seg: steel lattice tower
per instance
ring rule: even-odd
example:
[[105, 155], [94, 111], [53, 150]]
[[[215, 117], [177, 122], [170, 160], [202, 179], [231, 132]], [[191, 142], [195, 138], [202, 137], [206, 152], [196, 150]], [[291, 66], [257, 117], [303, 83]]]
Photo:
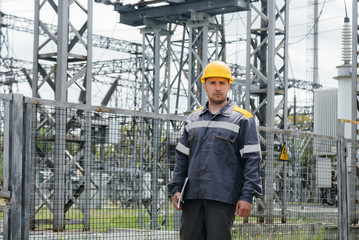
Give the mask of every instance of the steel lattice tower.
[[191, 20], [186, 22], [186, 26], [188, 29], [189, 34], [188, 58], [189, 56], [188, 65], [188, 112], [192, 111], [204, 105], [207, 98], [206, 94], [202, 87], [202, 83], [200, 80], [204, 69], [209, 62], [216, 60], [224, 60], [222, 52], [226, 52], [220, 49], [219, 41], [220, 42], [223, 25], [216, 23], [215, 17], [204, 13], [192, 12]]
[[[54, 100], [66, 102], [75, 94], [69, 90], [75, 84], [79, 90], [78, 98], [81, 103], [91, 104], [92, 64], [92, 24], [93, 4], [92, 0], [61, 1], [35, 0], [33, 71], [32, 87], [33, 97], [40, 97], [40, 90], [53, 91]], [[59, 107], [50, 113], [39, 107], [39, 111], [50, 119], [54, 119], [55, 125], [50, 120], [49, 124], [54, 130], [55, 134], [52, 139], [48, 139], [49, 142], [54, 142], [54, 146], [45, 158], [54, 159], [47, 166], [53, 174], [54, 185], [52, 194], [47, 196], [34, 186], [34, 192], [40, 192], [41, 197], [46, 203], [41, 206], [36, 206], [35, 197], [31, 199], [31, 228], [35, 226], [35, 215], [38, 210], [45, 205], [52, 211], [54, 218], [53, 227], [54, 231], [63, 231], [65, 227], [65, 214], [75, 204], [81, 209], [83, 216], [82, 222], [85, 230], [90, 230], [90, 219], [89, 204], [83, 205], [77, 200], [82, 193], [89, 203], [90, 195], [91, 126], [91, 116], [86, 112], [76, 113], [72, 116], [68, 116], [67, 110]], [[84, 132], [83, 140], [79, 144], [79, 150], [75, 153], [67, 148], [69, 144], [67, 137], [71, 123], [70, 118], [77, 119], [83, 118], [87, 121], [82, 121]], [[82, 180], [76, 191], [68, 191], [65, 186], [70, 180], [70, 165], [82, 172]], [[42, 21], [46, 14], [44, 9], [49, 6], [58, 17], [57, 28], [51, 29]], [[84, 63], [83, 67], [73, 74], [69, 72], [69, 64], [74, 63]], [[74, 17], [77, 21], [81, 18], [82, 24], [78, 30], [73, 22]], [[43, 159], [34, 150], [31, 154], [33, 159]], [[50, 72], [43, 66], [44, 62], [51, 66]], [[46, 34], [45, 39], [40, 39], [40, 30]], [[64, 198], [65, 194], [73, 196], [68, 199]], [[36, 180], [36, 171], [31, 174]], [[80, 159], [83, 159], [83, 165], [79, 164]], [[47, 82], [48, 89], [45, 88]]]
[[[39, 92], [43, 87], [46, 81], [54, 93], [54, 99], [61, 101], [68, 101], [69, 94], [69, 90], [72, 85], [76, 85], [82, 94], [82, 96], [79, 96], [80, 102], [85, 102], [91, 105], [92, 53], [92, 9], [93, 5], [92, 1], [76, 1], [72, 2], [66, 1], [58, 1], [57, 5], [52, 1], [43, 1], [37, 0], [35, 3], [35, 11], [34, 46], [34, 73], [40, 73], [42, 77], [41, 79], [38, 74], [34, 74], [33, 79], [33, 97], [39, 97]], [[46, 26], [42, 20], [43, 15], [42, 11], [47, 2], [58, 16], [58, 23], [56, 32], [52, 31]], [[70, 20], [75, 16], [70, 15], [70, 9], [81, 11], [83, 15], [83, 25], [77, 30]], [[85, 66], [73, 75], [68, 75], [68, 64], [74, 62], [86, 62]], [[46, 72], [42, 66], [43, 61], [50, 63], [55, 63], [50, 72]], [[45, 39], [40, 42], [40, 28], [48, 35]], [[51, 46], [55, 46], [55, 51], [51, 51]], [[83, 37], [84, 32], [86, 32], [86, 38]], [[69, 35], [69, 29], [71, 30]]]
[[[279, 0], [271, 1], [263, 0], [258, 3], [251, 3], [251, 11], [248, 11], [247, 20], [247, 62], [246, 67], [247, 71], [246, 80], [246, 98], [245, 107], [258, 117], [260, 126], [265, 126], [270, 128], [277, 127], [286, 129], [287, 121], [287, 113], [288, 63], [287, 53], [288, 51], [288, 40], [287, 36], [288, 30], [288, 5], [286, 0]], [[268, 151], [266, 156], [262, 159], [265, 161], [265, 181], [264, 185], [265, 193], [265, 215], [267, 223], [273, 223], [273, 202], [275, 194], [273, 187], [274, 171], [274, 151]], [[265, 137], [265, 146], [273, 146], [274, 142], [274, 133], [268, 133]], [[277, 123], [275, 125], [275, 119], [277, 119]], [[285, 206], [283, 208], [285, 212]]]

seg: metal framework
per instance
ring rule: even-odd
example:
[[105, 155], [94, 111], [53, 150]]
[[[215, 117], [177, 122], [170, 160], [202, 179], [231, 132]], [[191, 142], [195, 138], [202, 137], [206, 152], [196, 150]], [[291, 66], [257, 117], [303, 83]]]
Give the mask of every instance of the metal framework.
[[[142, 73], [142, 105], [141, 110], [145, 112], [164, 113], [170, 114], [170, 74], [171, 40], [172, 32], [167, 30], [166, 24], [155, 27], [146, 27], [141, 30], [143, 38]], [[159, 215], [166, 215], [167, 212], [162, 209], [168, 207], [168, 198], [163, 204], [158, 197], [160, 191], [164, 191], [158, 183], [159, 172], [163, 171], [166, 172], [165, 168], [168, 168], [168, 154], [165, 153], [168, 147], [164, 146], [164, 139], [169, 135], [170, 127], [169, 125], [161, 127], [158, 121], [153, 122], [146, 119], [141, 124], [141, 130], [143, 134], [141, 138], [141, 146], [143, 146], [141, 153], [141, 161], [143, 164], [141, 169], [146, 169], [151, 175], [151, 202], [143, 205], [149, 213], [151, 219], [149, 228], [155, 230], [159, 228], [162, 224], [158, 222]], [[142, 212], [140, 210], [140, 226], [146, 227], [143, 221]], [[150, 145], [152, 149], [151, 153], [146, 153]], [[138, 208], [142, 209], [142, 202]], [[164, 132], [165, 138], [161, 137]]]
[[[275, 126], [286, 129], [287, 127], [287, 90], [288, 86], [287, 67], [287, 58], [288, 40], [287, 36], [288, 30], [288, 11], [289, 7], [286, 0], [281, 0], [271, 1], [263, 0], [258, 3], [251, 3], [251, 11], [248, 11], [247, 20], [247, 62], [246, 66], [247, 72], [246, 77], [247, 81], [246, 88], [246, 98], [245, 107], [258, 117], [260, 126], [273, 127]], [[265, 177], [270, 180], [264, 182], [265, 196], [265, 215], [267, 223], [273, 223], [273, 202], [276, 194], [273, 188], [274, 170], [274, 152], [270, 150], [264, 158], [265, 166]], [[267, 134], [265, 137], [266, 145], [272, 145], [274, 142], [274, 134]], [[274, 124], [276, 118], [278, 123]], [[282, 206], [284, 210], [286, 206]]]
[[[40, 0], [35, 1], [34, 38], [34, 69], [33, 73], [41, 73], [42, 79], [36, 74], [33, 77], [33, 96], [38, 98], [38, 93], [43, 87], [46, 81], [54, 93], [54, 100], [68, 101], [70, 96], [69, 88], [76, 85], [82, 94], [79, 98], [81, 102], [91, 104], [92, 54], [92, 9], [93, 5], [92, 1], [83, 1], [79, 0], [72, 2], [62, 1], [58, 1], [58, 4], [52, 1], [43, 0], [40, 5]], [[43, 23], [42, 19], [43, 15], [41, 10], [50, 5], [58, 17], [58, 24], [56, 29], [49, 28]], [[77, 73], [73, 75], [69, 75], [68, 70], [68, 65], [74, 62], [86, 62], [86, 66]], [[50, 62], [54, 62], [53, 69], [49, 72], [45, 72], [42, 66], [42, 61]], [[82, 20], [82, 26], [77, 30], [72, 22], [72, 18], [77, 17], [77, 21], [79, 16], [84, 16]], [[40, 28], [46, 33], [46, 39], [40, 39]], [[53, 46], [57, 51], [51, 51]], [[69, 31], [73, 32], [73, 35], [69, 35]], [[55, 80], [51, 79], [52, 74], [54, 76]], [[82, 34], [87, 33], [85, 38]], [[70, 8], [72, 10], [70, 15]]]
[[[188, 71], [186, 75], [188, 82], [188, 106], [186, 110], [190, 111], [204, 104], [205, 96], [202, 91], [202, 85], [200, 81], [200, 77], [204, 68], [210, 60], [219, 59], [219, 56], [224, 54], [223, 49], [219, 52], [220, 37], [223, 26], [215, 22], [215, 14], [244, 10], [248, 5], [248, 1], [230, 1], [175, 1], [171, 1], [163, 6], [149, 7], [150, 2], [141, 1], [137, 4], [124, 6], [120, 3], [115, 4], [115, 10], [120, 13], [120, 22], [126, 24], [134, 26], [146, 25], [141, 31], [143, 35], [142, 78], [142, 111], [160, 113], [170, 113], [170, 105], [171, 88], [177, 81], [176, 113], [178, 109], [180, 87], [185, 85], [182, 76], [185, 67], [188, 63]], [[157, 197], [160, 190], [157, 181], [159, 172], [168, 172], [168, 157], [165, 150], [169, 147], [163, 145], [163, 139], [170, 137], [170, 126], [158, 127], [161, 125], [143, 121], [142, 130], [146, 134], [142, 139], [141, 145], [145, 146], [144, 151], [141, 155], [144, 169], [148, 169], [151, 174], [152, 184], [151, 194], [152, 198], [150, 205], [143, 204], [150, 214], [151, 220], [150, 229], [159, 229], [158, 219], [162, 212], [168, 212], [161, 209], [168, 206], [168, 203], [159, 203]], [[171, 83], [170, 76], [171, 63], [169, 58], [173, 55], [170, 38], [172, 34], [169, 30], [169, 23], [183, 23], [183, 36], [181, 48], [181, 56], [174, 59], [179, 61], [179, 73]], [[188, 33], [188, 57], [184, 57], [186, 37]], [[146, 154], [147, 143], [153, 147], [151, 154]], [[140, 216], [140, 224], [142, 224]]]
[[[121, 89], [131, 86], [136, 80], [133, 81], [132, 76], [137, 79], [139, 75], [140, 67], [140, 62], [139, 57], [143, 45], [139, 44], [98, 35], [93, 35], [93, 46], [112, 50], [123, 53], [129, 53], [129, 58], [117, 59], [109, 61], [93, 62], [93, 76], [107, 76], [104, 78], [94, 78], [94, 83], [107, 84], [121, 86]], [[171, 94], [176, 96], [176, 113], [178, 110], [179, 102], [183, 102], [183, 99], [179, 99], [178, 96], [186, 94], [189, 98], [195, 93], [199, 94], [202, 92], [194, 91], [186, 93], [187, 87], [188, 72], [185, 70], [188, 63], [187, 40], [189, 36], [190, 27], [185, 27], [183, 33], [183, 40], [179, 45], [175, 39], [171, 44], [173, 49], [171, 52], [173, 66], [176, 68], [175, 75], [171, 84]], [[15, 74], [13, 82], [3, 82], [3, 84], [21, 83], [27, 80], [31, 87], [32, 69], [29, 68], [33, 63], [15, 59], [6, 58], [1, 60], [5, 62], [1, 66], [11, 66], [16, 68], [11, 70], [11, 74]], [[3, 13], [2, 22], [7, 29], [11, 29], [32, 34], [34, 23], [32, 20]], [[220, 50], [212, 50], [220, 53], [219, 57], [224, 60], [224, 37], [222, 33], [222, 25], [214, 23], [214, 28], [213, 37], [209, 36], [207, 42], [210, 44], [214, 43], [215, 38], [219, 35], [219, 42]], [[288, 88], [292, 87], [305, 90], [320, 87], [302, 80], [288, 79]], [[232, 70], [233, 74], [238, 75], [239, 80], [245, 79], [245, 69], [233, 64], [229, 64]], [[231, 90], [233, 94], [232, 99], [240, 105], [243, 103], [240, 98], [242, 94], [240, 86], [245, 86], [239, 82], [240, 87]], [[134, 106], [138, 106], [137, 102], [141, 97], [137, 97], [134, 104], [127, 103], [125, 106], [121, 103], [116, 105], [124, 108], [135, 109]], [[75, 72], [82, 68], [84, 64], [72, 64], [69, 68], [71, 72]], [[57, 25], [45, 24], [52, 32], [56, 31]], [[110, 94], [106, 94], [102, 102], [108, 102]], [[47, 34], [40, 28], [41, 37]], [[122, 90], [119, 93], [120, 97], [125, 95]], [[136, 95], [140, 91], [128, 95]], [[232, 87], [238, 83], [235, 80]], [[195, 101], [201, 98], [194, 97]], [[71, 31], [69, 35], [75, 35]], [[87, 33], [82, 34], [85, 38]], [[51, 69], [50, 65], [45, 68]], [[215, 46], [208, 46], [213, 49]], [[180, 49], [175, 47], [180, 45]], [[130, 77], [130, 81], [125, 81]], [[197, 47], [201, 49], [201, 45]], [[193, 31], [197, 30], [195, 27]]]
[[[114, 93], [118, 96], [132, 96], [131, 98], [127, 97], [125, 102], [114, 99], [114, 106], [129, 109], [140, 109], [138, 102], [140, 101], [141, 97], [138, 90], [140, 85], [138, 81], [141, 69], [141, 62], [139, 57], [142, 53], [142, 45], [140, 44], [103, 36], [99, 35], [92, 35], [92, 46], [112, 50], [122, 54], [122, 59], [107, 61], [93, 62], [93, 85], [100, 84], [97, 88], [101, 89], [101, 85], [111, 85], [111, 87], [101, 101], [102, 106], [107, 105]], [[2, 81], [3, 85], [9, 85], [9, 90], [14, 83], [20, 83], [28, 81], [31, 88], [32, 84], [32, 77], [33, 71], [32, 62], [28, 62], [7, 57], [1, 59], [2, 63], [1, 66], [5, 66], [6, 78]], [[7, 14], [1, 13], [3, 24], [6, 30], [11, 29], [17, 31], [33, 34], [35, 25], [33, 20], [28, 19]], [[72, 62], [68, 67], [68, 71], [71, 75], [75, 75], [88, 65], [86, 61], [80, 61], [78, 62]], [[53, 33], [57, 32], [57, 25], [42, 23], [45, 27], [39, 29], [40, 37], [48, 37], [47, 32], [43, 30], [46, 29]], [[52, 71], [51, 62], [42, 63], [40, 71], [43, 76]], [[74, 39], [76, 36], [76, 32], [69, 29], [69, 39]], [[52, 80], [47, 83], [54, 82], [54, 74], [48, 77]], [[83, 32], [83, 39], [87, 39], [87, 31]], [[1, 44], [5, 48], [9, 44]], [[38, 97], [41, 97], [40, 93], [38, 91]], [[129, 88], [134, 91], [129, 92]], [[116, 88], [117, 85], [122, 88]], [[11, 77], [12, 81], [8, 81]]]
[[[40, 90], [48, 91], [52, 89], [54, 100], [67, 101], [76, 93], [71, 90], [73, 85], [77, 85], [78, 98], [81, 103], [91, 104], [92, 64], [92, 24], [93, 4], [91, 0], [60, 1], [56, 2], [47, 0], [35, 0], [34, 32], [33, 77], [32, 85], [33, 97], [39, 97]], [[84, 230], [89, 230], [90, 226], [89, 211], [79, 205], [77, 200], [82, 192], [88, 202], [90, 186], [89, 163], [91, 159], [91, 138], [90, 133], [91, 125], [89, 120], [82, 126], [84, 134], [79, 145], [80, 150], [73, 156], [68, 148], [70, 140], [67, 133], [74, 121], [68, 121], [66, 110], [57, 107], [54, 116], [50, 113], [44, 113], [46, 121], [50, 121], [49, 126], [53, 126], [55, 135], [47, 141], [54, 141], [55, 147], [47, 154], [38, 153], [41, 161], [41, 156], [46, 155], [47, 159], [53, 159], [51, 170], [54, 182], [53, 188], [50, 195], [53, 198], [49, 202], [49, 196], [39, 190], [39, 187], [35, 185], [35, 191], [39, 193], [45, 204], [37, 207], [33, 198], [31, 204], [32, 229], [35, 223], [34, 213], [46, 205], [54, 215], [53, 227], [54, 231], [63, 231], [65, 227], [65, 216], [68, 210], [76, 203], [81, 211], [82, 209]], [[67, 170], [71, 165], [83, 173], [84, 179], [75, 191], [66, 191], [66, 182], [69, 176]], [[58, 16], [58, 24], [56, 29], [47, 28], [42, 19], [47, 11], [41, 11], [49, 6]], [[86, 64], [77, 72], [71, 75], [68, 65], [74, 62]], [[81, 125], [80, 118], [92, 119], [86, 113], [80, 112], [73, 116]], [[78, 30], [72, 20], [82, 19], [82, 24]], [[50, 71], [46, 71], [43, 62], [53, 63]], [[40, 39], [40, 28], [46, 35], [45, 39]], [[83, 159], [83, 165], [78, 164], [79, 159]], [[65, 194], [70, 195], [69, 199], [64, 198]], [[82, 36], [86, 32], [86, 38]], [[48, 85], [46, 89], [45, 81]]]
[[[198, 0], [159, 0], [157, 1], [141, 1], [136, 4], [128, 5], [124, 5], [120, 2], [115, 2], [115, 10], [120, 13], [120, 22], [129, 25], [133, 26], [148, 25], [146, 26], [158, 25], [170, 22], [177, 23], [192, 19], [190, 10], [197, 12], [205, 13], [210, 16], [241, 11], [248, 10], [249, 4], [249, 0], [234, 0], [220, 1]], [[153, 3], [161, 3], [163, 4], [160, 6], [149, 7]]]
[[142, 76], [142, 111], [160, 113], [169, 113], [170, 87], [170, 67], [171, 47], [170, 42], [172, 32], [159, 26], [160, 27], [147, 27], [141, 30], [143, 37]]
[[[287, 72], [287, 48], [288, 16], [288, 10], [287, 1], [268, 1], [264, 0], [259, 3], [251, 3], [252, 10], [248, 11], [247, 20], [247, 36], [249, 40], [247, 42], [247, 68], [246, 108], [251, 110], [252, 113], [257, 115], [261, 126], [274, 127], [275, 117], [279, 117], [280, 121], [284, 123], [280, 126], [285, 128], [286, 121], [286, 110], [287, 106], [286, 97], [288, 85]], [[257, 99], [250, 99], [255, 97]]]
[[[117, 52], [126, 53], [138, 54], [141, 50], [142, 45], [137, 43], [127, 41], [104, 36], [100, 35], [92, 34], [92, 46], [95, 47], [107, 49], [112, 50]], [[22, 32], [26, 32], [32, 34], [34, 33], [34, 21], [30, 19], [3, 13], [1, 11], [3, 26], [6, 28]], [[49, 31], [53, 32], [57, 32], [57, 25], [47, 23], [43, 23]], [[47, 36], [47, 34], [43, 28], [40, 28], [38, 33], [42, 36]], [[69, 33], [71, 39], [75, 37], [75, 32], [71, 30]], [[87, 31], [82, 34], [82, 39], [87, 39]]]
[[[133, 26], [146, 25], [147, 27], [160, 26], [164, 26], [169, 23], [174, 23], [183, 25], [183, 35], [180, 56], [175, 58], [179, 63], [179, 73], [170, 84], [172, 87], [177, 81], [177, 91], [180, 91], [180, 87], [187, 84], [188, 97], [187, 110], [189, 112], [203, 105], [207, 96], [203, 93], [200, 77], [204, 68], [209, 61], [220, 59], [225, 60], [223, 25], [218, 23], [215, 17], [218, 14], [248, 10], [249, 5], [249, 1], [238, 0], [222, 1], [193, 0], [189, 1], [180, 0], [178, 1], [144, 1], [131, 5], [125, 5], [117, 2], [114, 4], [115, 8], [120, 14], [120, 22], [126, 24]], [[177, 96], [175, 106], [175, 111], [178, 112], [179, 99]], [[189, 72], [181, 74], [187, 64]], [[162, 3], [162, 5], [151, 7], [151, 3]], [[188, 46], [183, 45], [188, 38]], [[185, 47], [188, 52], [184, 58]], [[187, 79], [187, 83], [184, 81], [183, 74]], [[146, 45], [141, 46], [144, 49]]]
[[223, 25], [215, 23], [215, 18], [203, 13], [192, 12], [192, 19], [186, 22], [186, 26], [189, 30], [188, 63], [188, 111], [192, 111], [204, 105], [207, 97], [205, 92], [202, 87], [202, 83], [200, 80], [204, 69], [208, 62], [215, 60], [225, 60], [223, 58], [225, 50], [221, 49], [220, 40], [223, 38], [222, 33]]
[[[0, 14], [0, 59], [8, 59], [9, 57], [9, 49], [8, 28], [6, 23], [4, 23], [4, 15], [1, 11]], [[8, 90], [10, 94], [12, 91], [11, 86], [12, 88], [12, 84], [15, 80], [15, 76], [13, 76], [11, 70], [10, 71], [8, 70], [12, 68], [12, 64], [9, 64], [9, 62], [2, 62], [0, 66], [0, 81], [3, 85], [7, 85], [9, 89]]]

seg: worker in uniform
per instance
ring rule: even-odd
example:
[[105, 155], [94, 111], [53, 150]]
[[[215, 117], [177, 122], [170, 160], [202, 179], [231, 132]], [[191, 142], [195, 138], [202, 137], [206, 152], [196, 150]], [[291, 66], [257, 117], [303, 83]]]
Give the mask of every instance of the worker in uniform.
[[[221, 61], [213, 61], [206, 66], [201, 80], [208, 97], [206, 104], [189, 115], [185, 122], [183, 134], [176, 148], [176, 161], [172, 181], [168, 186], [170, 192], [173, 196], [173, 204], [178, 210], [182, 210], [180, 236], [181, 240], [224, 240], [231, 239], [231, 231], [235, 216], [248, 217], [251, 211], [253, 196], [259, 197], [262, 193], [260, 171], [261, 153], [259, 139], [255, 120], [252, 114], [234, 104], [227, 96], [231, 84], [233, 80], [230, 69], [227, 64]], [[183, 203], [179, 204], [182, 188], [187, 177], [186, 185], [183, 192]]]

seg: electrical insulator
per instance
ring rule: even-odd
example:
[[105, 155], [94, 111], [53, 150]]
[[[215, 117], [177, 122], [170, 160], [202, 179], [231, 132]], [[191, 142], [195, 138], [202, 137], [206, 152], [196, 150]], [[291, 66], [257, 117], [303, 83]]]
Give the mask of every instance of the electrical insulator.
[[352, 42], [351, 29], [351, 25], [349, 22], [349, 18], [345, 18], [343, 27], [342, 32], [342, 59], [344, 63], [349, 63], [351, 62], [352, 54]]

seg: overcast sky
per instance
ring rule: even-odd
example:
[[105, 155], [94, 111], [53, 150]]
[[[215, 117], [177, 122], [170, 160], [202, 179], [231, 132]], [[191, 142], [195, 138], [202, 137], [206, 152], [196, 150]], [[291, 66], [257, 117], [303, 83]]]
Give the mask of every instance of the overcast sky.
[[[320, 0], [318, 8], [321, 13], [319, 23], [319, 82], [325, 87], [336, 87], [337, 83], [333, 78], [337, 73], [336, 66], [342, 64], [341, 59], [341, 31], [345, 15], [344, 0]], [[290, 63], [289, 70], [289, 77], [303, 80], [307, 80], [308, 70], [307, 62], [311, 59], [311, 53], [308, 49], [308, 33], [310, 29], [310, 17], [314, 7], [308, 7], [308, 3], [315, 1], [313, 0], [308, 1], [300, 0], [290, 0], [289, 39], [289, 59]], [[119, 15], [114, 11], [112, 6], [107, 6], [103, 4], [94, 3], [94, 34], [109, 36], [117, 38], [141, 43], [142, 39], [138, 28], [130, 27], [118, 23]], [[226, 14], [226, 23], [229, 25], [237, 21], [236, 28], [226, 29], [227, 40], [234, 41], [227, 52], [227, 56], [235, 61], [239, 59], [243, 59], [245, 55], [245, 42], [239, 40], [246, 37], [244, 24], [246, 16], [242, 13]], [[5, 13], [26, 18], [33, 19], [34, 13], [34, 1], [30, 0], [0, 0], [0, 9]], [[9, 33], [13, 37], [10, 43], [12, 50], [13, 57], [21, 59], [32, 60], [32, 36], [24, 37], [17, 37], [16, 33]], [[104, 50], [98, 50], [94, 55], [94, 61], [106, 59], [109, 54]], [[49, 10], [48, 21], [55, 24], [57, 20], [57, 16]], [[348, 14], [351, 19], [351, 7], [352, 1], [347, 0]], [[125, 1], [126, 4], [131, 0]]]

